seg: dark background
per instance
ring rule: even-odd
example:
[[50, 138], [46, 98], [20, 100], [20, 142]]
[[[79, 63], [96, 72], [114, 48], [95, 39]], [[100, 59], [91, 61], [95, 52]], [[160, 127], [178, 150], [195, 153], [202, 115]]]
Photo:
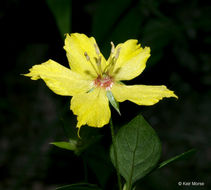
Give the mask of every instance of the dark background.
[[[101, 157], [109, 162], [108, 156], [99, 151], [99, 160], [96, 154], [92, 157], [88, 154], [78, 157], [72, 152], [56, 148], [49, 144], [50, 142], [67, 140], [63, 128], [62, 118], [71, 123], [76, 122], [69, 108], [70, 97], [62, 97], [51, 92], [45, 85], [43, 81], [32, 81], [19, 74], [26, 73], [31, 66], [44, 62], [50, 58], [66, 66], [68, 64], [63, 46], [64, 42], [64, 33], [71, 32], [79, 32], [95, 37], [102, 52], [107, 57], [109, 53], [111, 40], [116, 44], [132, 38], [138, 39], [142, 46], [149, 46], [151, 50], [151, 56], [147, 63], [147, 67], [141, 76], [127, 83], [132, 84], [165, 85], [176, 93], [180, 99], [165, 99], [153, 106], [147, 107], [141, 107], [129, 102], [120, 103], [120, 107], [122, 114], [121, 118], [113, 111], [115, 126], [129, 122], [137, 113], [142, 113], [158, 134], [163, 145], [162, 161], [195, 147], [198, 150], [196, 154], [187, 160], [174, 163], [147, 176], [138, 183], [137, 190], [198, 189], [210, 189], [211, 173], [211, 88], [211, 60], [210, 53], [211, 35], [211, 6], [205, 1], [189, 0], [185, 1], [181, 0], [115, 0], [109, 1], [104, 0], [76, 1], [60, 0], [59, 4], [53, 4], [48, 1], [9, 0], [1, 2], [0, 13], [1, 70], [0, 127], [0, 190], [52, 190], [61, 185], [87, 181], [91, 183], [96, 183], [110, 190], [109, 183], [115, 183], [112, 165], [108, 162], [107, 171], [103, 165], [99, 166], [105, 169], [103, 179], [98, 179], [98, 171], [93, 169], [92, 164], [83, 162], [95, 159], [95, 163], [100, 162]], [[99, 129], [94, 129], [103, 136], [100, 144], [108, 150], [110, 143], [109, 126]], [[177, 185], [179, 181], [188, 181], [205, 182], [205, 187], [186, 187]]]

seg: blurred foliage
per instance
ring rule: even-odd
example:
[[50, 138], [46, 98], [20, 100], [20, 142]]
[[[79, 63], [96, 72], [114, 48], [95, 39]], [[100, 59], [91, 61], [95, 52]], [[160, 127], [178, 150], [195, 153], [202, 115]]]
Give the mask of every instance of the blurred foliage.
[[[63, 130], [64, 122], [68, 125], [75, 126], [75, 117], [69, 109], [70, 98], [57, 96], [48, 89], [42, 81], [34, 82], [19, 75], [27, 72], [32, 65], [39, 64], [51, 58], [68, 67], [68, 65], [63, 46], [63, 33], [72, 32], [81, 32], [91, 36], [95, 36], [100, 48], [107, 57], [110, 51], [110, 40], [116, 44], [135, 37], [142, 45], [151, 47], [151, 57], [147, 63], [147, 67], [141, 76], [135, 79], [131, 83], [166, 85], [179, 96], [179, 100], [167, 99], [152, 107], [142, 107], [126, 102], [120, 104], [122, 117], [113, 110], [115, 128], [129, 121], [136, 115], [141, 112], [158, 133], [162, 143], [163, 152], [160, 161], [167, 159], [193, 147], [198, 150], [195, 156], [187, 161], [178, 162], [169, 166], [165, 167], [146, 177], [138, 184], [137, 189], [147, 190], [188, 189], [177, 185], [178, 181], [198, 181], [206, 183], [204, 187], [192, 187], [192, 189], [211, 189], [211, 169], [211, 121], [210, 117], [211, 113], [211, 92], [210, 88], [211, 82], [211, 58], [210, 54], [211, 8], [209, 1], [185, 0], [127, 0], [123, 1], [117, 0], [104, 0], [76, 1], [60, 0], [60, 2], [51, 0], [45, 1], [8, 0], [3, 2], [0, 8], [1, 44], [3, 51], [1, 55], [1, 87], [0, 106], [1, 110], [0, 119], [1, 124], [0, 131], [0, 189], [9, 190], [53, 190], [59, 185], [83, 182], [96, 183], [104, 189], [110, 189], [108, 184], [114, 184], [116, 180], [109, 158], [109, 148], [111, 140], [109, 128], [95, 129], [97, 134], [101, 136], [99, 143], [90, 145], [79, 157], [69, 151], [59, 149], [48, 143], [68, 140]], [[98, 177], [104, 173], [103, 179]]]
[[180, 160], [186, 159], [190, 157], [194, 154], [196, 153], [196, 149], [193, 149], [189, 150], [179, 155], [173, 157], [165, 161], [164, 161], [158, 165], [158, 169], [159, 169], [173, 162]]
[[47, 3], [53, 14], [56, 22], [61, 34], [63, 40], [64, 38], [64, 34], [66, 33], [70, 33], [71, 29], [71, 20], [72, 22], [71, 15], [72, 10], [71, 3], [73, 1], [69, 0], [47, 0]]
[[90, 184], [79, 184], [81, 183], [77, 184], [68, 185], [55, 189], [58, 190], [85, 190], [83, 189], [90, 190], [101, 190], [101, 189], [94, 185]]

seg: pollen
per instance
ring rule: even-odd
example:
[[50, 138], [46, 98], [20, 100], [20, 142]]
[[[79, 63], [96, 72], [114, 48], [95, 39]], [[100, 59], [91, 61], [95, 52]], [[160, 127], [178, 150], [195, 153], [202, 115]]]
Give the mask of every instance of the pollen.
[[106, 89], [106, 90], [110, 90], [113, 84], [113, 80], [112, 77], [111, 77], [107, 75], [105, 76], [101, 76], [103, 77], [99, 76], [94, 80], [94, 84], [96, 87], [100, 87]]

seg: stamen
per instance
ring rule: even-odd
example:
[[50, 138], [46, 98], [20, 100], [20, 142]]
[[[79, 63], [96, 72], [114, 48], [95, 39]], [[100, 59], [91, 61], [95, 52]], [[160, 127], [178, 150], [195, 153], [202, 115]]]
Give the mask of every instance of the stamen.
[[84, 54], [88, 62], [90, 62], [91, 65], [95, 71], [98, 76], [99, 74], [97, 70], [91, 60], [87, 53], [88, 52], [84, 52]]
[[115, 50], [115, 46], [113, 42], [111, 40], [110, 44], [111, 42], [111, 54], [114, 54]]
[[96, 44], [94, 44], [95, 50], [98, 56], [100, 55], [100, 51], [98, 45]]
[[110, 76], [111, 75], [114, 69], [117, 59], [119, 58], [121, 47], [117, 48], [116, 53], [114, 56], [115, 50], [115, 46], [113, 42], [111, 40], [110, 44], [111, 42], [111, 51], [109, 61], [109, 63], [105, 68], [103, 72], [107, 72]]
[[97, 63], [98, 68], [100, 72], [101, 77], [102, 76], [102, 72], [101, 61], [101, 57], [100, 55]]
[[109, 63], [104, 69], [103, 73], [106, 73], [109, 69], [110, 71], [110, 69], [114, 62], [114, 58], [113, 55], [115, 52], [115, 46], [113, 42], [112, 41], [110, 42], [111, 46], [111, 50], [110, 54]]
[[119, 58], [119, 54], [120, 54], [121, 47], [119, 47], [116, 51], [116, 53], [114, 57], [112, 57], [110, 64], [109, 71], [108, 72], [109, 74], [113, 73], [117, 59]]
[[99, 58], [94, 57], [96, 64], [98, 68], [99, 73], [100, 71], [100, 76], [102, 76], [102, 71], [101, 62], [101, 58], [103, 57], [99, 56]]
[[121, 48], [122, 47], [118, 48], [116, 53], [115, 58], [117, 60], [119, 56]]
[[87, 52], [84, 52], [85, 58], [86, 56], [87, 61], [90, 61], [90, 57], [88, 56]]

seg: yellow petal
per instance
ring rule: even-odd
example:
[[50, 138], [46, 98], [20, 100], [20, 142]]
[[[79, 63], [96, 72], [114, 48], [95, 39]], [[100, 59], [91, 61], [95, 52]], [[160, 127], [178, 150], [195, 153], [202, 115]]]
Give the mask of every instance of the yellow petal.
[[68, 96], [72, 96], [79, 93], [89, 91], [91, 87], [92, 81], [87, 80], [83, 79], [81, 75], [78, 74], [63, 66], [52, 60], [48, 60], [48, 61], [39, 65], [36, 65], [31, 68], [29, 73], [24, 75], [25, 76], [31, 77], [32, 80], [43, 79], [49, 88], [57, 94], [62, 95]]
[[102, 127], [108, 123], [111, 115], [109, 105], [108, 98], [106, 97], [106, 93], [104, 89], [96, 88], [95, 89], [91, 91], [88, 93], [82, 93], [72, 97], [71, 104], [71, 109], [76, 116], [77, 114], [77, 118], [78, 122], [77, 127], [80, 128], [81, 126], [86, 124], [92, 127]]
[[120, 84], [114, 84], [111, 90], [116, 100], [120, 102], [127, 100], [131, 101], [139, 105], [152, 105], [156, 103], [160, 100], [166, 97], [166, 98], [173, 97], [177, 98], [173, 91], [171, 91], [164, 86], [165, 85], [160, 86], [142, 85], [134, 85], [128, 86]]
[[[97, 74], [95, 70], [97, 70], [97, 65], [95, 59], [96, 58], [98, 58], [96, 47], [98, 45], [93, 37], [88, 38], [85, 34], [74, 33], [70, 35], [68, 33], [66, 36], [64, 48], [66, 52], [71, 70], [81, 74], [82, 75], [87, 78], [94, 78], [98, 75]], [[101, 56], [101, 63], [102, 69], [104, 69], [106, 64], [105, 58], [103, 56], [99, 51], [99, 56]], [[90, 63], [87, 59], [84, 54], [86, 52], [90, 59], [93, 64]], [[94, 65], [95, 69], [93, 67]]]
[[140, 75], [145, 68], [147, 59], [150, 57], [150, 49], [149, 47], [145, 47], [144, 49], [141, 47], [137, 40], [134, 40], [130, 39], [132, 40], [127, 40], [125, 43], [121, 44], [119, 44], [115, 49], [114, 54], [115, 56], [119, 50], [119, 56], [117, 60], [113, 71], [113, 75], [114, 75], [116, 80], [130, 80]]

